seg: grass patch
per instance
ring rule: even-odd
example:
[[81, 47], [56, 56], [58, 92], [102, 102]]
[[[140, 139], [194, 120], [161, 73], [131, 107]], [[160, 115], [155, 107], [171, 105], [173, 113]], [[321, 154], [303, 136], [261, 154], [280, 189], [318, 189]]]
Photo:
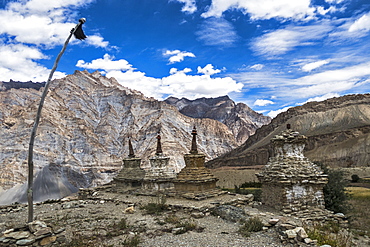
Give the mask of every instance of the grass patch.
[[352, 238], [351, 234], [347, 231], [345, 230], [341, 230], [341, 229], [338, 223], [334, 222], [328, 222], [324, 224], [317, 224], [310, 228], [308, 228], [307, 233], [309, 237], [309, 238], [317, 240], [317, 242], [318, 246], [325, 245], [329, 245], [333, 247], [351, 247], [352, 245]]
[[141, 209], [146, 211], [147, 214], [155, 215], [159, 215], [168, 210], [168, 205], [166, 205], [166, 197], [164, 196], [158, 196], [155, 201], [141, 207]]
[[[76, 233], [70, 242], [61, 246], [74, 247], [81, 247], [92, 246], [90, 247], [99, 246], [110, 246], [101, 244], [107, 241], [105, 240], [111, 239], [115, 237], [123, 235], [128, 234], [128, 232], [133, 231], [140, 232], [140, 230], [133, 226], [129, 225], [126, 219], [122, 217], [122, 219], [103, 228], [106, 229], [106, 234], [99, 233], [96, 228], [92, 235], [87, 235], [79, 233]], [[120, 242], [120, 246], [134, 247], [138, 246], [141, 240], [139, 235], [135, 234], [134, 236], [127, 236], [123, 242]]]
[[257, 232], [262, 230], [263, 228], [263, 224], [261, 220], [257, 217], [253, 217], [244, 222], [242, 226], [239, 228], [238, 232], [245, 237], [249, 237], [252, 232]]
[[169, 215], [164, 218], [164, 222], [171, 224], [174, 224], [175, 225], [180, 223], [181, 221], [181, 219], [177, 216], [173, 214]]
[[104, 240], [104, 236], [103, 236], [100, 234], [96, 233], [90, 236], [87, 236], [82, 234], [76, 233], [69, 243], [62, 245], [60, 246], [71, 247], [82, 247], [89, 246], [93, 247], [97, 246], [101, 246], [101, 244]]
[[141, 239], [140, 239], [139, 235], [134, 235], [133, 237], [129, 237], [129, 236], [125, 238], [124, 242], [121, 243], [121, 246], [130, 247], [136, 247], [141, 243]]
[[360, 199], [366, 199], [370, 201], [370, 189], [362, 187], [348, 187], [346, 188], [348, 192], [351, 197], [351, 198]]

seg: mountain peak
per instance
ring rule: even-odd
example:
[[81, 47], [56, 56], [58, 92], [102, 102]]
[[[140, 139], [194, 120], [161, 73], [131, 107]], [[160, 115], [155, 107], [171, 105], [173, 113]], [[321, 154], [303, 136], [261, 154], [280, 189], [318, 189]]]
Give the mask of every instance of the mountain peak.
[[247, 140], [250, 135], [254, 134], [255, 130], [264, 125], [269, 123], [271, 119], [256, 112], [243, 103], [239, 103], [237, 104], [226, 95], [214, 98], [205, 98], [205, 97], [193, 100], [189, 100], [185, 98], [180, 99], [173, 97], [169, 97], [165, 102], [176, 107], [184, 115], [195, 118], [207, 118], [214, 119], [223, 123], [232, 131], [238, 143], [241, 144]]

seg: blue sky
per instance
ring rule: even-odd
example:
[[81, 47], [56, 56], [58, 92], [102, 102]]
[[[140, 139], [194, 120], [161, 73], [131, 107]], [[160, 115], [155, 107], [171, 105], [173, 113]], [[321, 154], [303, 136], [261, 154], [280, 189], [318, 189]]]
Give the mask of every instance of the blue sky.
[[244, 102], [254, 110], [273, 117], [289, 107], [300, 105], [309, 101], [318, 101], [351, 93], [370, 93], [370, 0], [175, 0], [36, 0], [12, 1], [0, 0], [0, 80], [45, 81], [57, 55], [69, 33], [81, 17], [88, 19], [83, 28], [88, 38], [84, 41], [72, 40], [61, 60], [54, 78], [59, 78], [78, 70], [99, 71], [109, 77], [114, 77], [124, 86], [138, 90], [148, 96], [161, 100], [169, 96], [194, 98], [228, 95], [236, 102]]

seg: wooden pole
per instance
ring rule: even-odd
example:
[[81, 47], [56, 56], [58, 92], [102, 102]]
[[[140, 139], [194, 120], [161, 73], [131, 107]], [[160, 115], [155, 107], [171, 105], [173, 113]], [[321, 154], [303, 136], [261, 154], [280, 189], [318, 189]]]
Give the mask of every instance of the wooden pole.
[[62, 49], [55, 60], [54, 64], [44, 88], [40, 101], [31, 134], [29, 145], [28, 158], [28, 186], [27, 190], [28, 206], [28, 222], [32, 222], [34, 217], [33, 210], [33, 177], [34, 179], [33, 172], [34, 168], [33, 159], [33, 152], [34, 142], [39, 122], [41, 115], [41, 113], [44, 103], [51, 81], [53, 75], [58, 65], [60, 59], [65, 51], [68, 44], [71, 38], [74, 33], [86, 20], [83, 18], [81, 18], [75, 28], [71, 30], [70, 34], [66, 40]]

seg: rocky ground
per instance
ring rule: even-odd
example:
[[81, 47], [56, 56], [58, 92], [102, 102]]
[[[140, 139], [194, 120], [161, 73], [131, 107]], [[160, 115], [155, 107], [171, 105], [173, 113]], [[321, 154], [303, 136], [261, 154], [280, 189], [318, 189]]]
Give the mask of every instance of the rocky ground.
[[[252, 195], [244, 195], [228, 194], [199, 201], [170, 198], [116, 194], [99, 191], [90, 191], [90, 196], [85, 196], [84, 199], [73, 197], [37, 204], [34, 207], [36, 221], [31, 225], [24, 228], [27, 217], [27, 205], [0, 206], [0, 246], [20, 246], [24, 245], [39, 246], [187, 246], [256, 246], [267, 246], [271, 247], [286, 246], [316, 246], [316, 242], [308, 238], [300, 220], [270, 210], [262, 209], [258, 203], [253, 201]], [[247, 220], [257, 216], [263, 223], [263, 231], [253, 232], [248, 236], [248, 232], [239, 230], [243, 224], [238, 221], [241, 219]]]

